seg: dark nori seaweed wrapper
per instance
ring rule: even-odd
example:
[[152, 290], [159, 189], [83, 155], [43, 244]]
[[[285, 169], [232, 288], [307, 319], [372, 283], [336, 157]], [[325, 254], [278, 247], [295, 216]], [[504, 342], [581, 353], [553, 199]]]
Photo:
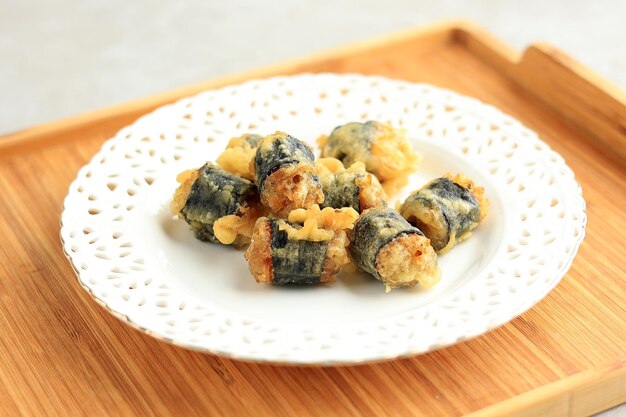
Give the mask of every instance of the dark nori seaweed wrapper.
[[333, 182], [326, 186], [323, 185], [324, 201], [320, 205], [321, 208], [329, 207], [336, 208], [351, 207], [360, 213], [360, 188], [355, 181], [361, 176], [367, 175], [363, 173], [354, 173], [352, 181], [340, 183], [337, 180], [339, 176], [335, 175]]
[[266, 180], [271, 174], [280, 169], [287, 166], [301, 164], [305, 164], [313, 166], [314, 156], [310, 148], [299, 140], [289, 135], [284, 135], [273, 140], [268, 149], [258, 148], [254, 159], [256, 182], [261, 190]]
[[324, 270], [328, 245], [329, 241], [316, 242], [301, 240], [289, 240], [288, 235], [286, 231], [279, 230], [278, 220], [270, 219], [271, 231], [271, 249], [273, 273], [274, 275], [273, 284], [279, 285], [290, 284], [315, 284], [319, 283]]
[[238, 213], [246, 201], [254, 196], [257, 192], [255, 185], [250, 181], [231, 174], [212, 164], [206, 163], [200, 170], [200, 174], [192, 186], [184, 207], [181, 211], [186, 221], [191, 224], [195, 235], [199, 240], [217, 242], [213, 232], [213, 223], [220, 218], [229, 215]]
[[249, 133], [241, 136], [245, 142], [253, 148], [258, 146], [258, 144], [263, 137], [264, 136], [257, 134]]
[[403, 235], [410, 234], [417, 234], [423, 236], [423, 233], [417, 228], [408, 223], [396, 210], [388, 207], [382, 207], [380, 208], [375, 208], [365, 211], [356, 222], [351, 234], [349, 250], [352, 258], [358, 267], [375, 276], [379, 280], [383, 281], [376, 268], [376, 262], [379, 251], [397, 238]]
[[329, 136], [325, 145], [323, 155], [325, 157], [333, 157], [340, 160], [347, 166], [360, 160], [355, 157], [355, 151], [359, 149], [369, 152], [371, 148], [371, 144], [375, 136], [376, 130], [375, 125], [380, 122], [372, 121], [368, 121], [364, 123], [354, 122], [335, 127]]
[[[418, 191], [410, 195], [402, 206], [413, 204], [419, 204], [429, 209], [436, 209], [440, 210], [446, 224], [441, 226], [445, 227], [447, 238], [445, 244], [441, 245], [436, 242], [432, 242], [434, 249], [438, 250], [444, 247], [450, 239], [452, 231], [456, 229], [455, 237], [457, 239], [469, 231], [471, 227], [479, 222], [480, 218], [480, 205], [476, 199], [470, 191], [447, 178], [442, 177], [434, 180], [424, 188], [431, 191], [436, 197], [436, 199], [431, 198]], [[469, 212], [460, 212], [454, 209], [452, 203], [456, 200], [461, 200], [470, 207]]]

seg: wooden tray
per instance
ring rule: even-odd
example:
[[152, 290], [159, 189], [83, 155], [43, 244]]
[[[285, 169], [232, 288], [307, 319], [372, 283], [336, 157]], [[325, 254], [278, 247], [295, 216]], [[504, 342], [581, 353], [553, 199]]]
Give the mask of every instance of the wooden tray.
[[[496, 39], [466, 22], [440, 24], [197, 85], [19, 132], [0, 139], [0, 301], [0, 408], [5, 415], [183, 415], [187, 416], [244, 415], [325, 416], [335, 414], [383, 415], [566, 416], [588, 415], [626, 401], [626, 215], [626, 95], [547, 44], [530, 46], [521, 57]], [[240, 362], [189, 351], [158, 341], [128, 327], [106, 313], [82, 290], [61, 250], [58, 235], [62, 200], [78, 169], [89, 160], [107, 138], [145, 112], [172, 100], [206, 89], [252, 78], [305, 71], [359, 72], [430, 83], [459, 91], [494, 105], [524, 122], [567, 159], [583, 188], [589, 215], [587, 236], [569, 274], [547, 298], [529, 312], [485, 336], [418, 357], [370, 365], [337, 368], [285, 367]]]

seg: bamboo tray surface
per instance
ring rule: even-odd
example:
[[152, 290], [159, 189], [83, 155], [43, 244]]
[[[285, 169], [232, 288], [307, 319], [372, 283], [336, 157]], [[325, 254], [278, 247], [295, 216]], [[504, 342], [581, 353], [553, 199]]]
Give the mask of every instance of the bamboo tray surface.
[[[217, 80], [41, 126], [0, 138], [0, 235], [0, 324], [0, 408], [5, 415], [201, 415], [418, 415], [532, 416], [537, 415], [573, 416], [588, 415], [626, 401], [626, 215], [626, 95], [548, 45], [533, 45], [521, 57], [482, 30], [462, 21], [436, 25]], [[82, 289], [62, 252], [58, 236], [62, 201], [78, 169], [120, 128], [157, 106], [205, 89], [270, 75], [325, 71], [382, 75], [411, 81], [426, 82], [478, 98], [521, 120], [566, 159], [582, 186], [588, 213], [587, 236], [571, 269], [555, 290], [530, 311], [484, 336], [426, 355], [376, 364], [335, 368], [287, 367], [241, 362], [186, 350], [156, 340], [125, 325], [106, 312]]]

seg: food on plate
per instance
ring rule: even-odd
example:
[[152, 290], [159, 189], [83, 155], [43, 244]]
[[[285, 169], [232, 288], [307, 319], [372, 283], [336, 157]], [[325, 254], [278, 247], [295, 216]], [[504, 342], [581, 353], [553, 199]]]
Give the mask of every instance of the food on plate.
[[347, 207], [351, 207], [359, 213], [369, 208], [386, 206], [386, 195], [378, 180], [373, 174], [369, 173], [365, 170], [365, 165], [361, 162], [355, 162], [347, 170], [344, 166], [342, 162], [334, 158], [322, 158], [316, 161], [316, 166], [324, 195], [324, 202], [319, 206], [338, 208]]
[[307, 208], [323, 202], [324, 196], [314, 163], [314, 156], [310, 148], [299, 140], [283, 132], [278, 132], [265, 137], [260, 141], [254, 158], [253, 167], [256, 183], [259, 189], [262, 203], [278, 216], [286, 216], [290, 211], [300, 208]]
[[345, 231], [352, 228], [358, 216], [357, 212], [351, 208], [334, 209], [330, 208], [320, 209], [317, 204], [308, 209], [298, 209], [290, 212], [287, 219], [260, 217], [255, 225], [250, 245], [245, 254], [251, 273], [257, 282], [271, 283], [276, 285], [293, 284], [315, 284], [335, 281], [334, 277], [344, 265], [350, 263], [346, 249], [349, 241]]
[[263, 214], [256, 187], [251, 181], [235, 176], [208, 162], [199, 169], [193, 169], [182, 172], [176, 177], [180, 185], [176, 190], [171, 205], [172, 213], [185, 220], [191, 227], [196, 238], [203, 241], [218, 242], [240, 246], [249, 242], [253, 227], [257, 218]]
[[489, 206], [489, 201], [484, 195], [484, 188], [476, 186], [472, 180], [461, 174], [454, 176], [448, 174], [443, 177], [435, 179], [412, 193], [401, 206], [399, 211], [408, 222], [417, 227], [429, 238], [434, 249], [439, 253], [444, 253], [451, 249], [454, 245], [470, 237], [472, 232], [487, 214]]
[[231, 138], [226, 148], [217, 159], [216, 163], [227, 172], [253, 181], [255, 176], [250, 172], [250, 164], [255, 155], [258, 143], [264, 137], [256, 134], [247, 133], [240, 136]]
[[394, 288], [415, 286], [430, 287], [439, 282], [441, 273], [437, 256], [470, 236], [472, 231], [487, 214], [489, 205], [482, 188], [462, 174], [437, 178], [411, 194], [397, 210], [387, 207], [385, 185], [396, 191], [415, 169], [419, 158], [412, 150], [403, 132], [381, 122], [369, 121], [365, 123], [350, 123], [336, 127], [328, 137], [319, 137], [323, 158], [316, 161], [310, 146], [281, 131], [264, 137], [249, 133], [231, 139], [217, 160], [218, 166], [208, 162], [200, 168], [182, 172], [176, 179], [180, 184], [171, 203], [172, 212], [187, 221], [198, 239], [237, 246], [250, 245], [244, 254], [255, 281], [278, 285], [335, 282], [335, 275], [345, 266], [356, 266], [382, 282], [388, 291]]
[[336, 127], [329, 136], [322, 136], [317, 140], [321, 150], [321, 156], [336, 158], [342, 161], [346, 167], [356, 162], [363, 162], [367, 171], [373, 173], [380, 180], [388, 194], [392, 194], [407, 183], [409, 175], [416, 170], [420, 157], [413, 150], [405, 135], [403, 130], [395, 129], [390, 125], [376, 121], [368, 121], [364, 123], [354, 122]]
[[367, 209], [357, 220], [351, 233], [349, 251], [352, 259], [358, 267], [372, 275], [383, 283], [389, 292], [393, 288], [414, 286], [419, 283], [423, 287], [430, 287], [439, 282], [441, 272], [437, 263], [437, 256], [428, 239], [419, 229], [411, 225], [396, 211], [387, 207]]

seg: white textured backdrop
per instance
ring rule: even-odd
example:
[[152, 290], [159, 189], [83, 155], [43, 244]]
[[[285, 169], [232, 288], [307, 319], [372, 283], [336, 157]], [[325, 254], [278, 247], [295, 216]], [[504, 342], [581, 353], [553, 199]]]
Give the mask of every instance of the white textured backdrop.
[[558, 46], [622, 87], [626, 88], [626, 2], [622, 0], [591, 1], [543, 0], [508, 1], [496, 0], [469, 1], [431, 0], [343, 0], [325, 1], [303, 0], [268, 1], [243, 0], [221, 1], [194, 0], [169, 2], [92, 0], [88, 1], [52, 0], [0, 0], [0, 133], [12, 131], [42, 122], [226, 74], [267, 64], [345, 43], [443, 19], [466, 18], [476, 21], [515, 47], [521, 49], [532, 41], [543, 40]]
[[[297, 0], [272, 1], [238, 0], [225, 1], [195, 0], [164, 2], [141, 0], [128, 1], [96, 0], [83, 1], [57, 0], [0, 0], [0, 134], [43, 122], [234, 72], [252, 68], [346, 43], [444, 19], [463, 18], [474, 20], [516, 48], [522, 49], [531, 42], [541, 40], [557, 46], [621, 87], [626, 89], [626, 0], [577, 1], [573, 0], [478, 1], [426, 0], [337, 0], [331, 1]], [[626, 416], [626, 405], [605, 413], [603, 417]]]

